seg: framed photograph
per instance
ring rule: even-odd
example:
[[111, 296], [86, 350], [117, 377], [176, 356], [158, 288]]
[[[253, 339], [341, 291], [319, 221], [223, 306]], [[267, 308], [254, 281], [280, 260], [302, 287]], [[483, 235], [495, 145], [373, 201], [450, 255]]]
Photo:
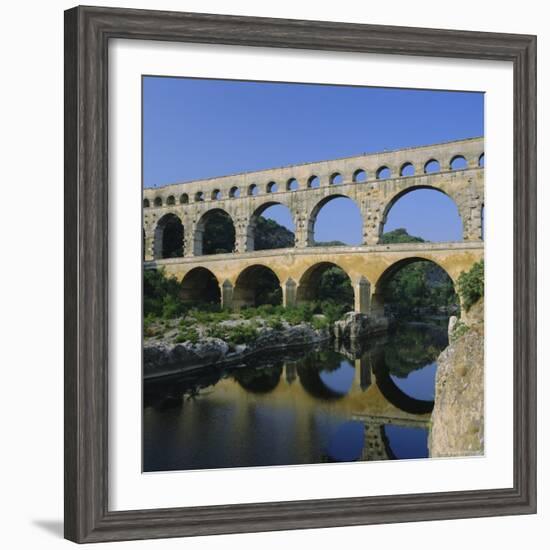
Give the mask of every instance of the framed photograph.
[[76, 543], [536, 513], [536, 40], [533, 36], [77, 6], [65, 14], [65, 536]]

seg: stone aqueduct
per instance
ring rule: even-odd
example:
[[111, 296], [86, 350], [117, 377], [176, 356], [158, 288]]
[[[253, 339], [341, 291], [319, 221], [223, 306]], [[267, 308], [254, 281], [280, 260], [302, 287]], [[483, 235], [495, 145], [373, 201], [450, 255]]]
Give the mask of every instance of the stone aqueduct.
[[[475, 262], [483, 257], [482, 220], [484, 201], [484, 138], [473, 138], [440, 144], [285, 167], [170, 185], [144, 190], [143, 207], [145, 269], [164, 267], [167, 274], [176, 276], [182, 283], [184, 301], [198, 299], [208, 276], [219, 285], [222, 306], [238, 308], [252, 303], [257, 270], [268, 267], [277, 276], [283, 292], [283, 304], [287, 306], [309, 299], [318, 274], [327, 266], [337, 265], [347, 273], [355, 291], [355, 311], [367, 312], [382, 308], [381, 289], [386, 279], [403, 264], [419, 259], [430, 260], [441, 266], [454, 281]], [[379, 244], [388, 213], [398, 199], [415, 189], [433, 189], [444, 193], [455, 202], [462, 221], [463, 241], [448, 243]], [[358, 205], [363, 221], [363, 244], [359, 246], [314, 247], [313, 229], [317, 215], [324, 204], [337, 197], [348, 197]], [[295, 247], [291, 248], [255, 251], [254, 246], [254, 231], [257, 219], [268, 207], [278, 204], [289, 207], [295, 226]], [[235, 227], [235, 248], [233, 253], [203, 255], [203, 236], [209, 215], [215, 211], [222, 211], [229, 215]], [[172, 223], [181, 224], [183, 257], [163, 258], [163, 241], [166, 229]]]

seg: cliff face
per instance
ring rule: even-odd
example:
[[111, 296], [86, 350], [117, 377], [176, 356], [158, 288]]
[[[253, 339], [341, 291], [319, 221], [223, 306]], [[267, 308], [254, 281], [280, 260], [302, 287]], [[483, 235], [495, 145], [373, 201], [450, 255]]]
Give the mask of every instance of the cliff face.
[[430, 457], [441, 457], [483, 455], [484, 451], [484, 348], [483, 299], [473, 306], [463, 320], [453, 325], [449, 335], [450, 344], [440, 355], [437, 361], [438, 365], [435, 394], [435, 404], [432, 416], [432, 425], [429, 443]]

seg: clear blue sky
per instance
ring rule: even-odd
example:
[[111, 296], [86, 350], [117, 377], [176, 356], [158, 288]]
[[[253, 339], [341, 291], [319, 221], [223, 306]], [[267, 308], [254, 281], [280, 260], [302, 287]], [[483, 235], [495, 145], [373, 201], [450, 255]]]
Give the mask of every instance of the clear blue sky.
[[[144, 186], [151, 187], [178, 182], [359, 154], [428, 144], [483, 135], [483, 93], [472, 93], [301, 84], [266, 83], [157, 77], [144, 77]], [[460, 224], [455, 207], [447, 196], [431, 191], [416, 191], [402, 198], [391, 210], [385, 230], [404, 227], [411, 233], [435, 241], [460, 239]], [[316, 240], [342, 240], [351, 244], [360, 243], [361, 225], [358, 209], [347, 199], [335, 199], [321, 210], [315, 228]], [[273, 207], [264, 214], [293, 229], [290, 217], [283, 207]]]

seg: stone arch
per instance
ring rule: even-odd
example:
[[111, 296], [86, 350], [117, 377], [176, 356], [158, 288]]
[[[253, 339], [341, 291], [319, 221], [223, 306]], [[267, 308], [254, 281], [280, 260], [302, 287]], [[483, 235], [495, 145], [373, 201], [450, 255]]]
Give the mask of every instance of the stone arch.
[[229, 197], [232, 198], [239, 198], [240, 196], [240, 191], [239, 187], [235, 186], [232, 186], [229, 192]]
[[161, 207], [163, 203], [162, 198], [157, 196], [154, 200], [154, 206], [157, 207]]
[[233, 306], [238, 310], [244, 307], [257, 307], [261, 305], [268, 304], [277, 305], [282, 304], [282, 295], [281, 282], [277, 274], [268, 266], [261, 264], [254, 264], [243, 269], [239, 274], [236, 280], [233, 293]]
[[299, 304], [314, 301], [319, 298], [319, 288], [322, 276], [328, 269], [337, 268], [343, 272], [348, 278], [352, 291], [352, 303], [355, 295], [353, 287], [353, 281], [346, 269], [337, 263], [330, 261], [321, 261], [312, 265], [305, 270], [300, 277], [296, 293], [296, 302]]
[[339, 185], [343, 183], [343, 177], [341, 173], [339, 172], [336, 172], [332, 173], [329, 179], [330, 186], [331, 185]]
[[390, 169], [387, 165], [383, 165], [378, 168], [376, 172], [376, 179], [380, 180], [385, 179], [391, 178], [392, 174]]
[[[221, 208], [213, 208], [204, 212], [198, 221], [195, 227], [193, 239], [194, 255], [202, 255], [224, 253], [230, 253], [235, 251], [235, 226], [231, 215], [225, 210]], [[220, 231], [214, 228], [218, 225], [224, 226]]]
[[189, 197], [187, 193], [183, 193], [182, 195], [181, 193], [179, 200], [180, 204], [188, 204], [189, 202]]
[[197, 191], [195, 194], [195, 202], [203, 202], [204, 200], [204, 193], [201, 191]]
[[296, 178], [292, 177], [293, 178], [288, 179], [286, 186], [286, 190], [289, 191], [295, 191], [299, 189], [299, 184]]
[[249, 185], [248, 190], [247, 192], [248, 196], [255, 196], [259, 194], [259, 186], [253, 183]]
[[221, 200], [222, 198], [222, 193], [220, 189], [214, 189], [211, 194], [211, 200]]
[[359, 204], [354, 199], [347, 195], [342, 193], [334, 193], [320, 199], [313, 207], [310, 212], [307, 220], [307, 224], [306, 233], [307, 231], [306, 240], [307, 246], [314, 246], [315, 242], [314, 233], [316, 220], [322, 208], [331, 201], [337, 198], [343, 198], [351, 200], [356, 207], [362, 218], [363, 218]]
[[460, 154], [455, 154], [451, 159], [449, 165], [449, 170], [460, 170], [465, 169], [469, 166], [468, 165], [467, 161], [464, 155]]
[[144, 208], [148, 208], [150, 207], [150, 203], [149, 199], [145, 198], [143, 200], [143, 206]]
[[195, 267], [185, 274], [181, 283], [181, 297], [183, 302], [188, 303], [202, 303], [219, 304], [221, 300], [221, 293], [218, 280], [214, 273], [205, 267]]
[[365, 182], [367, 179], [367, 173], [364, 169], [360, 168], [357, 168], [353, 173], [352, 180], [354, 183], [358, 183]]
[[314, 174], [308, 178], [307, 183], [307, 188], [319, 188], [320, 186], [320, 179], [318, 175]]
[[278, 191], [278, 186], [276, 182], [275, 181], [271, 181], [267, 183], [266, 188], [266, 193], [274, 193]]
[[184, 255], [184, 228], [181, 220], [175, 213], [167, 213], [159, 219], [156, 225], [154, 233], [154, 258], [157, 259], [181, 257]]
[[176, 204], [176, 203], [174, 195], [169, 195], [166, 200], [166, 204], [172, 206]]
[[453, 203], [457, 210], [458, 215], [461, 221], [462, 230], [462, 234], [464, 234], [464, 226], [465, 222], [458, 202], [455, 197], [443, 189], [432, 185], [413, 185], [398, 192], [389, 199], [384, 206], [382, 215], [380, 219], [380, 223], [378, 231], [378, 239], [382, 236], [387, 219], [390, 212], [394, 205], [403, 197], [415, 191], [423, 189], [436, 191], [448, 197]]
[[425, 162], [424, 167], [423, 169], [425, 174], [436, 173], [441, 171], [441, 167], [439, 162], [438, 160], [434, 158], [430, 158], [429, 160]]
[[[258, 220], [266, 210], [273, 206], [284, 206], [291, 214], [292, 219], [292, 214], [288, 205], [283, 202], [273, 200], [269, 200], [257, 207], [250, 217], [247, 229], [247, 242], [246, 249], [247, 251], [271, 249], [276, 248], [287, 248], [286, 246], [276, 247], [258, 247], [256, 240], [256, 231], [258, 224]], [[289, 247], [295, 245], [290, 243]]]
[[415, 173], [414, 165], [411, 162], [407, 161], [401, 165], [399, 173], [401, 177], [406, 177], [413, 176]]
[[381, 274], [376, 281], [373, 287], [373, 292], [371, 298], [371, 310], [377, 314], [384, 314], [384, 297], [387, 285], [401, 269], [409, 265], [419, 262], [428, 262], [440, 268], [448, 277], [452, 283], [456, 294], [456, 282], [451, 275], [445, 266], [426, 255], [422, 254], [419, 254], [398, 260], [387, 267]]
[[484, 152], [478, 157], [478, 161], [477, 163], [479, 167], [484, 168], [485, 166], [485, 157]]

